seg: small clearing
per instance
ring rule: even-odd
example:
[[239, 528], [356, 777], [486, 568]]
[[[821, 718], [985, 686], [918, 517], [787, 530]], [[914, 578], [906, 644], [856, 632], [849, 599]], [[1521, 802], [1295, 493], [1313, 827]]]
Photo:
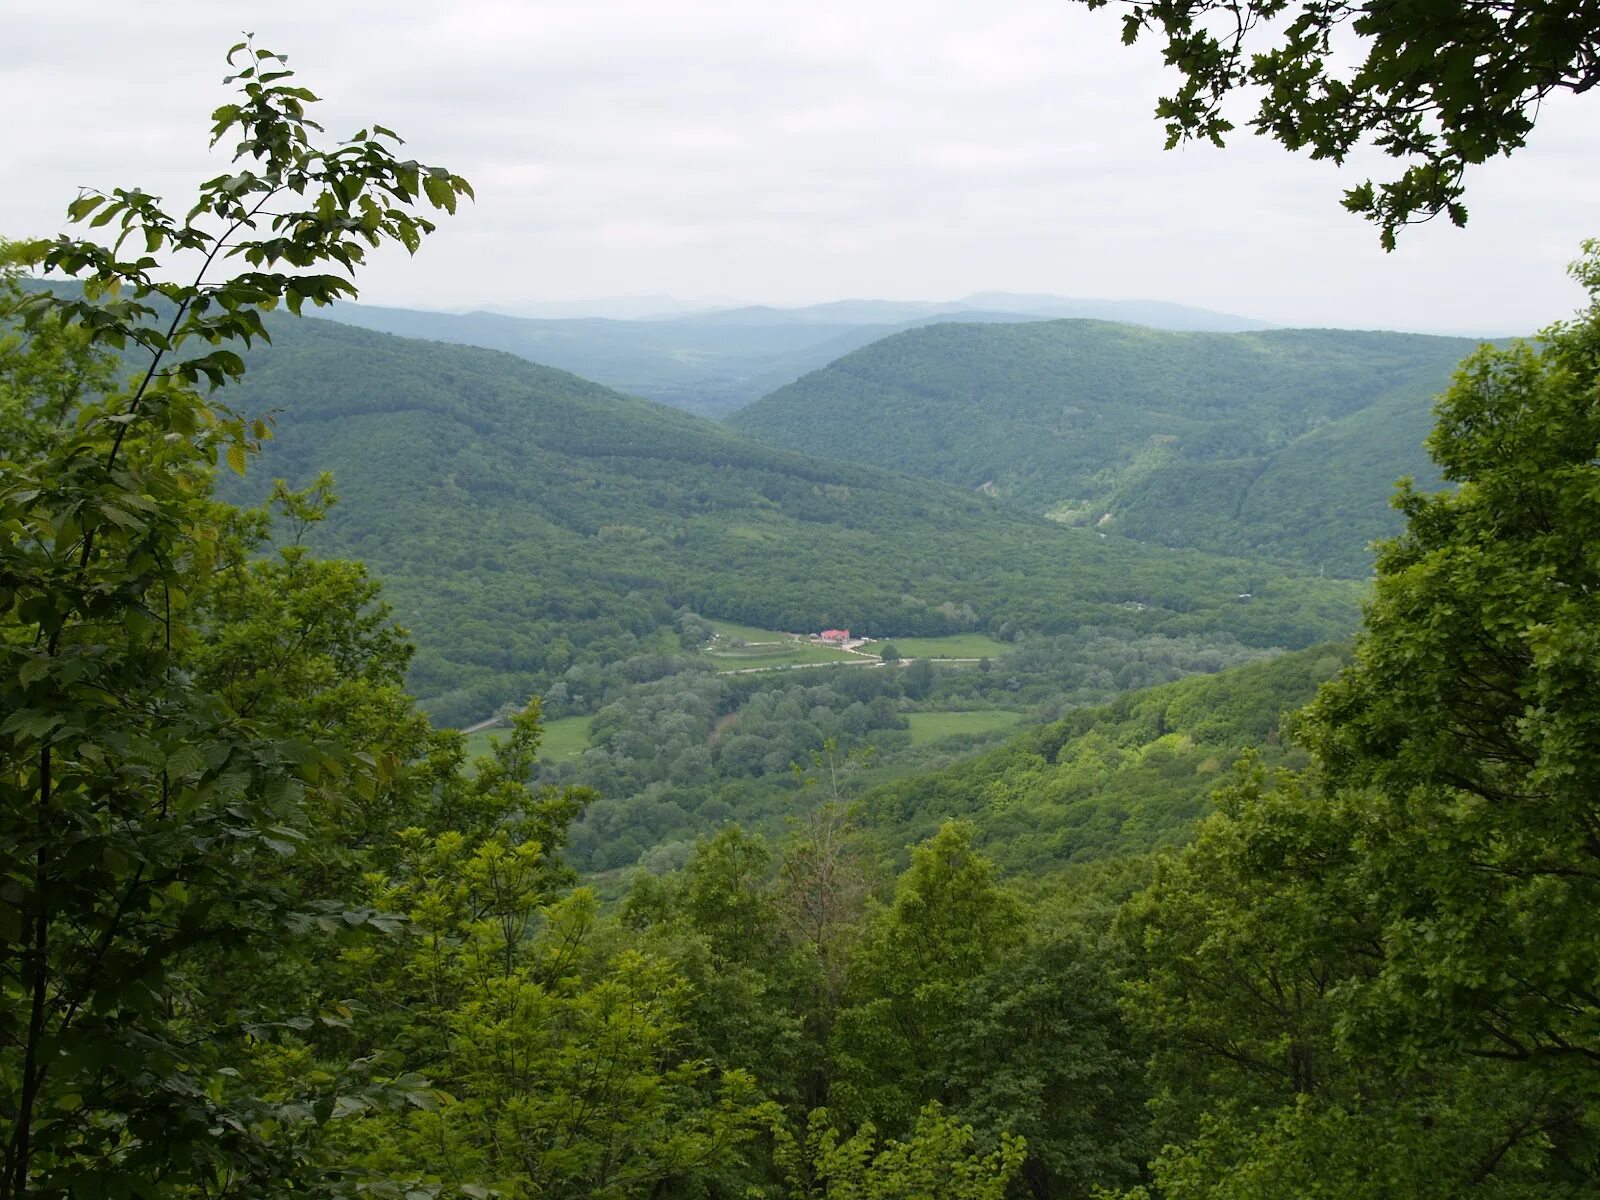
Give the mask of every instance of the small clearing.
[[994, 658], [1012, 647], [988, 635], [980, 633], [963, 633], [941, 637], [925, 638], [914, 637], [904, 638], [892, 637], [880, 640], [892, 643], [902, 656], [909, 658], [954, 659], [976, 660], [985, 657]]
[[914, 712], [906, 714], [910, 723], [911, 745], [920, 745], [957, 735], [985, 734], [1010, 728], [1022, 722], [1023, 714], [1004, 710]]
[[[549, 721], [543, 725], [538, 757], [542, 762], [577, 762], [589, 745], [589, 733], [593, 718], [589, 716], [572, 716]], [[509, 726], [500, 725], [495, 727], [477, 730], [467, 736], [466, 750], [468, 761], [489, 753], [491, 739], [505, 739]]]

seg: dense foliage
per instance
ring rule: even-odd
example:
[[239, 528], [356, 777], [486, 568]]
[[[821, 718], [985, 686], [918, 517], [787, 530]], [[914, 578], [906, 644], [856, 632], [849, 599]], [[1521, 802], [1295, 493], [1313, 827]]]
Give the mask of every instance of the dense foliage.
[[1054, 723], [1029, 731], [1000, 748], [933, 774], [885, 785], [864, 795], [863, 819], [874, 828], [893, 831], [903, 839], [927, 836], [943, 819], [970, 819], [985, 849], [1008, 871], [1037, 874], [1074, 862], [1142, 853], [1187, 842], [1197, 822], [1209, 812], [1208, 796], [1241, 753], [1254, 749], [1276, 763], [1304, 757], [1280, 744], [1279, 727], [1285, 715], [1306, 702], [1342, 662], [1339, 651], [1324, 647], [1131, 693], [1105, 706], [1081, 708]]
[[410, 681], [441, 723], [465, 723], [560, 681], [571, 668], [661, 654], [678, 646], [675, 624], [679, 609], [781, 631], [844, 627], [867, 635], [935, 635], [975, 629], [1070, 633], [1087, 626], [1178, 636], [1210, 635], [1256, 646], [1298, 646], [1347, 634], [1355, 622], [1354, 587], [1247, 562], [1174, 552], [1050, 524], [957, 489], [763, 447], [705, 421], [500, 354], [398, 339], [320, 321], [274, 327], [274, 346], [252, 355], [242, 405], [278, 415], [278, 434], [263, 452], [264, 469], [300, 487], [333, 470], [343, 500], [311, 540], [321, 550], [360, 555], [385, 577], [392, 604], [421, 647]]
[[1367, 543], [1399, 527], [1385, 500], [1393, 481], [1404, 475], [1436, 479], [1422, 448], [1433, 396], [1446, 386], [1456, 362], [1474, 346], [1465, 340], [1390, 333], [1296, 330], [1225, 334], [1173, 333], [1091, 322], [1061, 321], [1009, 326], [943, 325], [905, 333], [853, 353], [742, 410], [729, 420], [739, 431], [776, 445], [886, 467], [1001, 496], [1058, 520], [1157, 543], [1298, 562], [1339, 574], [1363, 576], [1371, 569]]
[[[750, 1073], [792, 1130], [816, 1122], [819, 1103], [830, 1121], [898, 1137], [926, 1138], [931, 1104], [967, 1123], [967, 1133], [952, 1149], [990, 1155], [986, 1175], [1021, 1174], [1008, 1195], [1079, 1197], [1137, 1180], [1145, 1150], [1141, 1069], [1117, 1007], [1112, 970], [1117, 954], [1105, 936], [1108, 908], [1065, 894], [1030, 902], [997, 883], [991, 863], [973, 849], [971, 827], [949, 822], [917, 848], [891, 888], [884, 888], [853, 843], [840, 810], [830, 802], [799, 827], [775, 858], [768, 845], [733, 826], [702, 842], [681, 873], [643, 882], [627, 902], [630, 923], [680, 949], [704, 991], [695, 1033], [709, 1062]], [[944, 1179], [887, 1190], [884, 1197], [966, 1195], [967, 1175], [948, 1171]], [[859, 1195], [820, 1178], [812, 1195]], [[786, 1161], [788, 1136], [779, 1136], [777, 1162]]]
[[[382, 129], [324, 148], [281, 59], [242, 43], [228, 54], [238, 98], [213, 114], [213, 142], [235, 135], [234, 172], [206, 182], [181, 219], [139, 189], [83, 194], [68, 209], [72, 220], [119, 232], [112, 245], [70, 237], [6, 247], [0, 362], [0, 1005], [0, 1198], [204, 1193], [213, 1183], [260, 1197], [298, 1191], [323, 1172], [303, 1151], [339, 1089], [377, 1096], [348, 1060], [281, 1090], [244, 1082], [255, 1044], [305, 997], [293, 989], [241, 997], [229, 976], [259, 959], [286, 966], [307, 950], [306, 927], [339, 910], [328, 885], [343, 864], [330, 810], [376, 796], [384, 775], [377, 756], [428, 735], [393, 688], [404, 656], [384, 621], [361, 615], [372, 594], [359, 567], [321, 571], [289, 551], [276, 563], [253, 563], [263, 524], [210, 503], [211, 469], [221, 458], [240, 469], [263, 431], [209, 397], [243, 369], [229, 345], [262, 337], [261, 308], [355, 295], [325, 264], [355, 269], [368, 247], [392, 241], [413, 249], [434, 226], [416, 211], [423, 201], [452, 211], [468, 184], [446, 171], [394, 157], [395, 137]], [[80, 296], [22, 295], [8, 277], [15, 266], [87, 277]], [[324, 725], [332, 696], [364, 695], [371, 721]], [[208, 639], [224, 630], [252, 643], [248, 658], [218, 662]], [[247, 269], [220, 283], [208, 274], [218, 257], [237, 258]], [[283, 866], [302, 842], [319, 846], [310, 869]], [[191, 282], [171, 282], [172, 263], [199, 263]], [[313, 520], [313, 497], [284, 497], [290, 508]], [[130, 351], [138, 371], [119, 372], [109, 352]], [[303, 620], [333, 602], [346, 619]], [[336, 923], [357, 928], [371, 915], [351, 909]], [[239, 605], [248, 595], [272, 597], [274, 609]], [[273, 652], [300, 618], [284, 662]]]
[[1596, 379], [1600, 372], [1600, 245], [1576, 271], [1592, 298], [1582, 319], [1545, 331], [1540, 345], [1483, 350], [1468, 361], [1443, 403], [1430, 447], [1454, 491], [1404, 494], [1407, 531], [1381, 548], [1377, 589], [1350, 668], [1325, 687], [1297, 724], [1315, 763], [1304, 773], [1245, 770], [1199, 836], [1126, 911], [1127, 928], [1144, 956], [1126, 1009], [1153, 1037], [1166, 1147], [1156, 1166], [1163, 1194], [1176, 1199], [1267, 1195], [1565, 1197], [1591, 1194], [1600, 1178], [1600, 942], [1591, 916], [1600, 897], [1600, 823], [1593, 775], [1600, 760], [1596, 639]]

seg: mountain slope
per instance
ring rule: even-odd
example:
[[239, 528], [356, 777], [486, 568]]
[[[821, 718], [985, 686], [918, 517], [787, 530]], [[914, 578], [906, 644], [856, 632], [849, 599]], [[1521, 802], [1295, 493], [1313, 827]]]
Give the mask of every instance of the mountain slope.
[[1180, 634], [1227, 633], [1250, 645], [1294, 645], [1341, 635], [1354, 625], [1356, 588], [1241, 561], [1165, 550], [1053, 525], [970, 492], [762, 446], [711, 423], [506, 355], [369, 333], [331, 322], [275, 322], [275, 346], [255, 352], [236, 403], [251, 411], [278, 410], [278, 430], [248, 486], [259, 491], [274, 474], [301, 485], [323, 469], [334, 470], [343, 501], [315, 536], [319, 549], [367, 558], [422, 648], [411, 682], [441, 721], [468, 721], [551, 681], [575, 663], [660, 653], [679, 607], [766, 628], [811, 629], [839, 624], [870, 635], [940, 634], [972, 628], [1069, 632], [1086, 625]]
[[502, 350], [593, 379], [613, 388], [705, 415], [721, 416], [856, 349], [899, 330], [944, 321], [1013, 322], [1063, 316], [1093, 316], [1177, 329], [1240, 329], [1260, 327], [1260, 323], [1183, 306], [1139, 301], [1068, 300], [1050, 296], [1018, 296], [990, 293], [954, 302], [844, 301], [793, 309], [759, 306], [651, 319], [625, 320], [599, 318], [531, 319], [484, 312], [452, 314], [339, 303], [324, 314], [342, 323], [401, 335]]
[[890, 331], [890, 327], [846, 322], [806, 324], [695, 316], [656, 320], [619, 320], [600, 318], [534, 319], [486, 313], [451, 314], [345, 304], [333, 306], [326, 315], [341, 323], [399, 335], [499, 350], [600, 381], [610, 387], [704, 415], [720, 415]]
[[1470, 340], [1377, 332], [1288, 330], [1236, 333], [1176, 333], [1089, 321], [1066, 320], [1015, 325], [940, 325], [909, 331], [870, 345], [765, 397], [729, 418], [734, 429], [772, 444], [882, 466], [1001, 496], [1058, 520], [1167, 544], [1274, 557], [1356, 576], [1368, 570], [1365, 543], [1397, 528], [1387, 503], [1394, 479], [1406, 473], [1436, 482], [1421, 444], [1431, 424], [1431, 397], [1446, 387], [1455, 364], [1476, 345]]
[[1269, 763], [1304, 764], [1304, 752], [1281, 746], [1277, 732], [1283, 716], [1305, 705], [1347, 659], [1344, 647], [1324, 645], [1262, 662], [1129, 693], [1107, 705], [1077, 710], [1060, 721], [1025, 732], [1002, 747], [939, 772], [886, 785], [868, 792], [861, 805], [863, 822], [895, 846], [924, 838], [951, 816], [974, 821], [987, 852], [1008, 870], [1032, 874], [1071, 862], [1133, 854], [1182, 843], [1209, 808], [1209, 795], [1241, 753], [1254, 749]]

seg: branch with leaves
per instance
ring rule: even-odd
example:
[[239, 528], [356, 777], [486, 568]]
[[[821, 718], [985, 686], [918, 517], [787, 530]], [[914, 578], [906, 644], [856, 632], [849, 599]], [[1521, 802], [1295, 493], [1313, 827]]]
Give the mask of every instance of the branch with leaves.
[[[1166, 124], [1168, 148], [1196, 138], [1221, 146], [1236, 126], [1225, 113], [1229, 99], [1242, 90], [1257, 98], [1250, 128], [1293, 149], [1339, 164], [1367, 142], [1406, 164], [1398, 178], [1385, 182], [1366, 181], [1345, 192], [1344, 206], [1378, 224], [1383, 248], [1393, 250], [1400, 227], [1445, 215], [1457, 227], [1466, 224], [1465, 179], [1468, 169], [1524, 147], [1544, 101], [1561, 92], [1581, 94], [1600, 84], [1600, 4], [1594, 0], [1505, 3], [1500, 0], [1449, 0], [1443, 4], [1409, 5], [1377, 0], [1131, 0], [1120, 5], [1125, 45], [1149, 34], [1163, 41], [1164, 60], [1183, 76], [1177, 92], [1158, 101], [1157, 114]], [[1112, 0], [1083, 0], [1092, 9], [1106, 7]]]

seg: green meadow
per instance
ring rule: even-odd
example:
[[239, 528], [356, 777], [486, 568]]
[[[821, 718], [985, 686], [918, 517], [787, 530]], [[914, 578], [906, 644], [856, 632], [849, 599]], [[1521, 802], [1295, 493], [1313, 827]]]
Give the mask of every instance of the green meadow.
[[[995, 657], [1009, 648], [1007, 644], [981, 633], [964, 633], [933, 638], [890, 638], [882, 640], [892, 643], [902, 656], [908, 658], [930, 658], [935, 659]], [[882, 641], [870, 644], [866, 649], [875, 650], [881, 647]]]
[[[592, 716], [572, 716], [556, 719], [545, 724], [539, 751], [539, 759], [551, 762], [569, 762], [578, 760], [589, 746], [589, 734]], [[489, 753], [491, 739], [505, 737], [508, 728], [500, 726], [466, 735], [466, 750], [469, 761]]]
[[909, 721], [912, 745], [921, 745], [956, 735], [988, 733], [1012, 727], [1021, 721], [1023, 714], [1004, 710], [982, 710], [978, 711], [914, 712], [906, 714]]

